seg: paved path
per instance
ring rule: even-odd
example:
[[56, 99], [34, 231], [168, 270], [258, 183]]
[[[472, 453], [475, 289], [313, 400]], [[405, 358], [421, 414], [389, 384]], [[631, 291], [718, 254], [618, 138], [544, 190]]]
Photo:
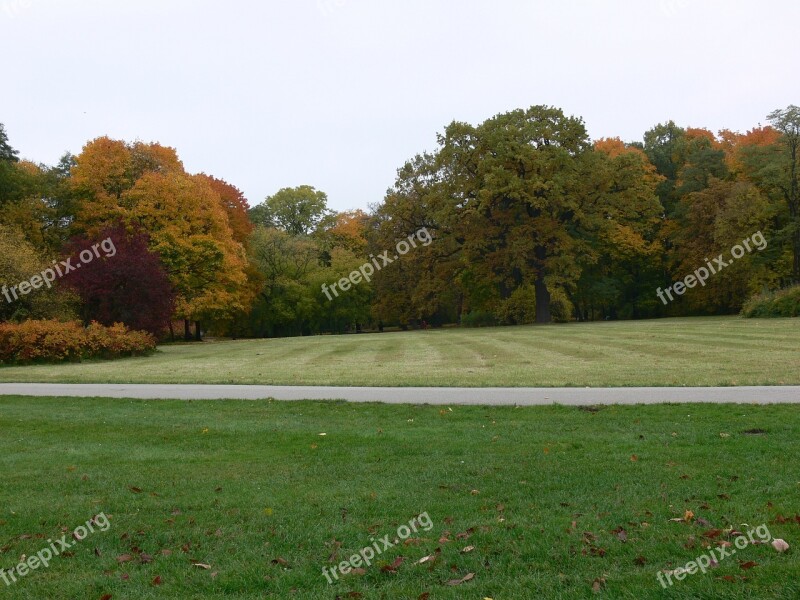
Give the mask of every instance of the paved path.
[[198, 400], [203, 399], [256, 399], [273, 398], [277, 400], [345, 400], [353, 402], [373, 402], [417, 404], [530, 405], [565, 404], [563, 405], [686, 403], [706, 402], [717, 403], [800, 403], [800, 386], [734, 387], [628, 388], [474, 388], [344, 387], [229, 385], [96, 384], [54, 384], [2, 383], [0, 387], [0, 395], [60, 396]]

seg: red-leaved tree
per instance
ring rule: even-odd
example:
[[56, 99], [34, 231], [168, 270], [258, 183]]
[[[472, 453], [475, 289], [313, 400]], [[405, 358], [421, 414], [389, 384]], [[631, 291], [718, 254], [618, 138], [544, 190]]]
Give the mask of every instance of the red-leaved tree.
[[97, 321], [105, 326], [120, 322], [135, 330], [143, 330], [158, 336], [167, 329], [174, 310], [175, 294], [170, 281], [157, 255], [148, 249], [148, 236], [142, 232], [130, 232], [121, 226], [105, 229], [97, 239], [72, 238], [65, 248], [65, 257], [71, 257], [72, 270], [64, 275], [62, 282], [77, 293], [82, 302], [82, 316], [85, 322]]

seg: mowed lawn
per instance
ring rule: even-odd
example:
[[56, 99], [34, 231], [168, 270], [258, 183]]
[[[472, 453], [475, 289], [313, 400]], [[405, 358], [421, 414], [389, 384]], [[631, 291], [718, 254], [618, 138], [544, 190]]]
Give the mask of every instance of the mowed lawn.
[[765, 385], [800, 384], [800, 319], [747, 320], [734, 317], [720, 317], [474, 329], [444, 329], [393, 333], [214, 342], [162, 346], [155, 356], [111, 362], [0, 368], [0, 382], [283, 384], [377, 386], [646, 386]]
[[[490, 598], [498, 600], [606, 598], [640, 600], [668, 598], [793, 599], [800, 597], [800, 480], [800, 414], [794, 406], [675, 405], [594, 408], [437, 407], [303, 402], [198, 402], [0, 397], [0, 467], [0, 568], [8, 570], [57, 539], [102, 512], [111, 524], [8, 588], [0, 581], [0, 597], [110, 599], [436, 599]], [[781, 555], [768, 544], [747, 545], [706, 573], [693, 574], [664, 591], [656, 579], [657, 571], [676, 569], [722, 543], [736, 541], [731, 531], [759, 528], [790, 543], [790, 551]], [[425, 512], [431, 525], [383, 552], [360, 574], [344, 576], [330, 585], [321, 572], [387, 535], [394, 543], [399, 527]]]

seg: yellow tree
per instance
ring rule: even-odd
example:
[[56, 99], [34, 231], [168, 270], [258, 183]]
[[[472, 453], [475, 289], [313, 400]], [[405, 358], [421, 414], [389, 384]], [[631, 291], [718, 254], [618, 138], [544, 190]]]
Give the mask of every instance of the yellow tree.
[[[128, 222], [136, 224], [150, 234], [150, 248], [158, 253], [177, 291], [176, 315], [187, 321], [211, 320], [216, 321], [232, 318], [233, 314], [246, 308], [246, 259], [243, 246], [235, 240], [219, 196], [204, 177], [173, 173], [164, 174], [151, 172], [142, 176], [131, 189], [122, 196], [122, 204], [128, 207]], [[199, 336], [199, 325], [195, 333]]]
[[245, 235], [240, 223], [236, 232], [231, 227], [227, 205], [215, 187], [230, 195], [232, 186], [203, 175], [187, 175], [174, 149], [154, 144], [132, 143], [102, 137], [89, 142], [77, 158], [72, 173], [72, 185], [82, 201], [75, 230], [90, 235], [121, 222], [131, 228], [145, 230], [150, 235], [150, 249], [158, 253], [176, 291], [176, 316], [185, 320], [187, 337], [191, 320], [196, 322], [195, 335], [199, 337], [199, 321], [227, 321], [249, 305], [252, 293], [247, 285], [245, 250], [239, 238]]

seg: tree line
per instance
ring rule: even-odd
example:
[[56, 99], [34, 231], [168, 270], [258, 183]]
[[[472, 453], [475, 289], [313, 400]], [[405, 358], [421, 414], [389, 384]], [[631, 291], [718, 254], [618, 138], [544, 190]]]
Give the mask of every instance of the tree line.
[[[20, 159], [0, 124], [0, 280], [10, 286], [47, 267], [57, 257], [72, 255], [108, 236], [115, 241], [117, 252], [45, 289], [0, 306], [1, 321], [78, 318], [110, 325], [119, 322], [160, 335], [199, 337], [201, 331], [239, 337], [268, 337], [459, 323], [473, 326], [736, 313], [754, 295], [800, 283], [800, 195], [799, 176], [800, 108], [792, 106], [768, 114], [768, 123], [743, 133], [659, 124], [645, 133], [642, 142], [624, 142], [618, 138], [591, 140], [583, 120], [546, 105], [499, 114], [477, 125], [453, 121], [438, 135], [436, 151], [418, 154], [403, 165], [383, 199], [368, 210], [330, 211], [325, 193], [307, 185], [282, 189], [252, 209], [238, 187], [209, 175], [187, 173], [174, 148], [102, 137], [89, 141], [78, 155], [65, 154], [55, 167]], [[663, 303], [658, 294], [757, 231], [768, 241], [761, 252], [751, 252], [673, 302]], [[430, 240], [334, 297], [322, 293], [326, 285], [351, 278], [364, 265], [424, 229]]]

